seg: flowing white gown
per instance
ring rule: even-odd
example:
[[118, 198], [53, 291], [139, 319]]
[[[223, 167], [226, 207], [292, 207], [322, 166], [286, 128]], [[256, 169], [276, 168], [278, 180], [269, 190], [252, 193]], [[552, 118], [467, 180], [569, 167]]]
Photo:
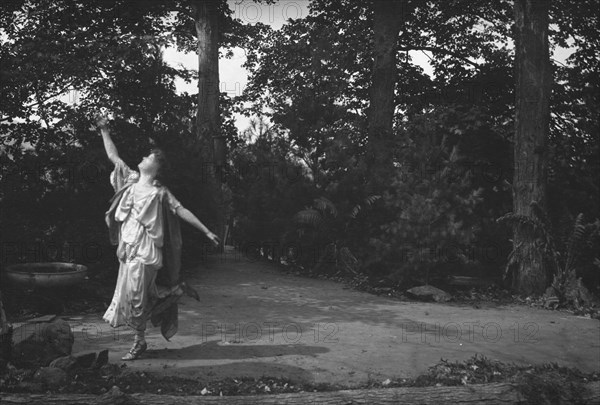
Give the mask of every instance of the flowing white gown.
[[115, 168], [110, 177], [111, 183], [116, 192], [120, 184], [133, 183], [123, 194], [114, 215], [116, 221], [120, 223], [120, 235], [117, 253], [120, 264], [116, 287], [112, 301], [103, 318], [113, 327], [128, 325], [137, 330], [145, 330], [148, 317], [155, 302], [170, 292], [159, 290], [155, 282], [158, 270], [162, 267], [163, 261], [162, 249], [164, 229], [160, 204], [159, 191], [167, 193], [166, 203], [169, 204], [169, 208], [174, 214], [181, 205], [168, 189], [157, 186], [147, 193], [136, 193], [136, 184], [140, 174], [123, 164]]

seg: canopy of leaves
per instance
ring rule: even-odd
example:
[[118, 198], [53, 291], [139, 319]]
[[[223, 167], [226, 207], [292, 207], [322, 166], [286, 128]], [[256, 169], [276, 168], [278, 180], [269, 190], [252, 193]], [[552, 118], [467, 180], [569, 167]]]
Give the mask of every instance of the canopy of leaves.
[[[221, 97], [221, 112], [231, 153], [227, 182], [232, 194], [237, 241], [247, 243], [297, 243], [297, 247], [335, 242], [354, 252], [367, 271], [392, 274], [442, 266], [474, 247], [495, 247], [506, 253], [507, 233], [497, 227], [495, 219], [510, 209], [511, 198], [514, 83], [513, 79], [512, 1], [456, 0], [451, 1], [409, 0], [402, 3], [395, 96], [394, 139], [384, 146], [392, 151], [394, 169], [381, 180], [384, 190], [368, 190], [371, 175], [364, 163], [373, 54], [372, 3], [347, 0], [310, 0], [307, 18], [287, 21], [279, 31], [263, 24], [245, 24], [234, 16], [224, 0], [219, 0], [222, 57], [231, 56], [233, 47], [244, 48], [250, 82], [240, 98]], [[152, 143], [162, 146], [174, 156], [171, 186], [184, 203], [212, 215], [216, 202], [202, 191], [207, 187], [195, 140], [196, 96], [175, 92], [175, 80], [195, 80], [197, 72], [166, 64], [161, 53], [167, 46], [190, 52], [196, 51], [193, 1], [64, 0], [4, 1], [0, 6], [0, 131], [3, 175], [1, 193], [3, 229], [30, 241], [61, 234], [63, 239], [96, 233], [105, 240], [102, 216], [110, 188], [105, 180], [110, 170], [99, 138], [88, 127], [98, 107], [107, 107], [114, 114], [113, 133], [123, 157], [132, 167]], [[599, 110], [599, 45], [595, 0], [554, 0], [551, 12], [551, 46], [573, 50], [565, 64], [554, 62], [551, 132], [550, 215], [554, 222], [570, 227], [575, 214], [583, 211], [588, 219], [600, 217]], [[416, 263], [397, 262], [402, 249], [441, 251], [450, 244], [460, 250]], [[237, 134], [232, 113], [268, 117], [269, 125], [255, 125], [245, 134]], [[67, 178], [68, 167], [80, 172], [89, 166], [97, 173], [97, 182]], [[431, 74], [417, 61], [422, 54], [428, 57]], [[493, 267], [499, 272], [507, 255], [498, 255]], [[313, 222], [293, 221], [299, 211]], [[70, 89], [77, 89], [77, 102], [68, 99]], [[247, 167], [261, 168], [261, 172], [243, 172]]]
[[[100, 1], [69, 1], [24, 0], [3, 2], [0, 6], [0, 43], [1, 86], [0, 125], [2, 164], [1, 194], [3, 237], [10, 241], [57, 243], [82, 240], [104, 246], [108, 243], [103, 217], [111, 191], [107, 176], [112, 169], [105, 156], [101, 139], [90, 126], [100, 107], [107, 107], [113, 117], [111, 121], [113, 137], [122, 158], [133, 168], [152, 145], [164, 148], [173, 164], [169, 185], [184, 204], [209, 216], [216, 209], [214, 197], [200, 191], [207, 188], [206, 177], [195, 175], [202, 172], [203, 164], [198, 161], [194, 123], [197, 99], [194, 95], [176, 93], [175, 80], [190, 81], [197, 77], [197, 71], [168, 65], [163, 58], [164, 48], [184, 44], [193, 38], [193, 10], [189, 2], [135, 1], [118, 0]], [[230, 142], [235, 142], [237, 134], [232, 124], [228, 98], [222, 102], [225, 134]], [[231, 19], [227, 13], [223, 13], [224, 24]], [[113, 258], [105, 248], [105, 259]], [[224, 46], [231, 46], [231, 41], [224, 39]]]
[[[402, 24], [398, 40], [398, 74], [396, 88], [395, 138], [387, 147], [393, 149], [397, 173], [390, 173], [384, 202], [351, 232], [345, 234], [339, 218], [324, 226], [323, 215], [316, 206], [297, 205], [304, 221], [316, 224], [328, 235], [337, 235], [363, 254], [365, 262], [381, 260], [390, 252], [400, 253], [401, 247], [423, 242], [427, 248], [440, 251], [449, 243], [464, 248], [509, 252], [508, 233], [498, 226], [494, 220], [511, 208], [512, 154], [511, 142], [514, 130], [513, 25], [513, 4], [509, 0], [495, 2], [463, 0], [445, 1], [407, 0], [400, 14]], [[262, 25], [244, 45], [248, 57], [245, 65], [250, 73], [249, 83], [240, 101], [240, 112], [267, 116], [290, 142], [292, 152], [303, 160], [312, 176], [318, 195], [331, 201], [340, 213], [368, 196], [368, 174], [363, 163], [372, 61], [372, 11], [370, 2], [343, 0], [312, 0], [307, 18], [290, 21], [278, 31]], [[551, 49], [574, 47], [565, 65], [554, 60], [555, 82], [552, 105], [551, 154], [551, 187], [552, 217], [555, 222], [573, 223], [568, 217], [582, 211], [592, 217], [598, 217], [598, 172], [598, 77], [593, 72], [598, 70], [597, 15], [589, 16], [575, 3], [555, 1], [551, 11]], [[432, 72], [428, 75], [415, 57], [419, 54], [427, 55]], [[492, 266], [500, 270], [507, 254], [498, 254]], [[434, 236], [427, 223], [443, 217]], [[443, 175], [451, 175], [452, 181], [442, 181]]]

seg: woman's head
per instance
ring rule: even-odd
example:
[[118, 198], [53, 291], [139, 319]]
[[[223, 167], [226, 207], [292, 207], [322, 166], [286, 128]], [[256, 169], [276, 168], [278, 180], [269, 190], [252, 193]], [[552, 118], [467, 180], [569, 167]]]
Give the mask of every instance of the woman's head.
[[152, 148], [148, 156], [144, 157], [137, 167], [141, 170], [140, 171], [151, 175], [161, 182], [163, 182], [165, 175], [168, 170], [168, 163], [165, 152], [161, 149], [157, 148]]

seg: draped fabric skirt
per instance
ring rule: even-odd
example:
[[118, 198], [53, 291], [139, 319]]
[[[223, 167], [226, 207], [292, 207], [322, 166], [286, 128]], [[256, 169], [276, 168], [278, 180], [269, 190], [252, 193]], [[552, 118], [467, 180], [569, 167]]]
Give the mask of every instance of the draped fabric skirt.
[[116, 327], [127, 325], [137, 330], [145, 330], [146, 326], [146, 322], [150, 316], [152, 309], [155, 303], [165, 292], [161, 294], [156, 286], [155, 281], [158, 268], [159, 267], [145, 264], [139, 261], [130, 261], [126, 262], [120, 261], [120, 265], [117, 282], [112, 301], [104, 316], [104, 320], [108, 322], [112, 327]]
[[112, 301], [103, 318], [107, 322], [113, 327], [117, 327], [127, 325], [136, 330], [142, 331], [146, 329], [146, 322], [150, 319], [155, 326], [161, 323], [161, 317], [168, 316], [167, 312], [172, 309], [171, 305], [178, 302], [184, 292], [180, 285], [169, 287], [156, 285], [155, 281], [158, 269], [154, 266], [144, 264], [137, 262], [120, 262], [119, 273], [115, 290]]

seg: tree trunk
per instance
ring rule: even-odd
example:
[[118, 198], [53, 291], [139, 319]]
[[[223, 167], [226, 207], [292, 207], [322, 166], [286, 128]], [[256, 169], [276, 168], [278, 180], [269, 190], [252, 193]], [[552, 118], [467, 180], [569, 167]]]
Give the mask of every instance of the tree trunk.
[[218, 69], [219, 47], [219, 17], [218, 0], [194, 0], [192, 4], [195, 12], [195, 24], [198, 42], [197, 48], [198, 58], [198, 87], [197, 134], [206, 156], [214, 161], [214, 153], [207, 153], [213, 150], [213, 137], [220, 136], [219, 89], [219, 73]]
[[[548, 40], [548, 13], [550, 0], [514, 0], [515, 26], [515, 64], [516, 86], [516, 106], [514, 148], [513, 213], [532, 217], [531, 203], [536, 202], [544, 210], [546, 206], [547, 157], [547, 140], [549, 132], [549, 103], [552, 80]], [[541, 250], [535, 244], [536, 240], [532, 230], [522, 226], [516, 226], [514, 230], [513, 246], [512, 277], [513, 288], [520, 294], [544, 293], [548, 280]]]
[[388, 143], [393, 133], [393, 122], [395, 106], [395, 89], [397, 72], [396, 59], [398, 36], [402, 22], [404, 1], [374, 0], [373, 5], [374, 57], [372, 75], [372, 82], [370, 90], [370, 104], [368, 112], [368, 126], [369, 144], [368, 165], [370, 166], [378, 162], [384, 165], [391, 164], [391, 155]]
[[[215, 232], [222, 240], [224, 233], [224, 205], [222, 189], [226, 151], [226, 145], [221, 133], [221, 119], [219, 105], [219, 98], [220, 94], [218, 65], [219, 55], [220, 29], [219, 24], [220, 12], [219, 8], [220, 0], [193, 0], [192, 5], [195, 12], [195, 24], [198, 42], [197, 48], [198, 58], [198, 107], [196, 120], [198, 141], [201, 149], [201, 157], [204, 167], [209, 169], [207, 178], [209, 191], [217, 200], [218, 208]], [[222, 244], [219, 249], [223, 250]]]

